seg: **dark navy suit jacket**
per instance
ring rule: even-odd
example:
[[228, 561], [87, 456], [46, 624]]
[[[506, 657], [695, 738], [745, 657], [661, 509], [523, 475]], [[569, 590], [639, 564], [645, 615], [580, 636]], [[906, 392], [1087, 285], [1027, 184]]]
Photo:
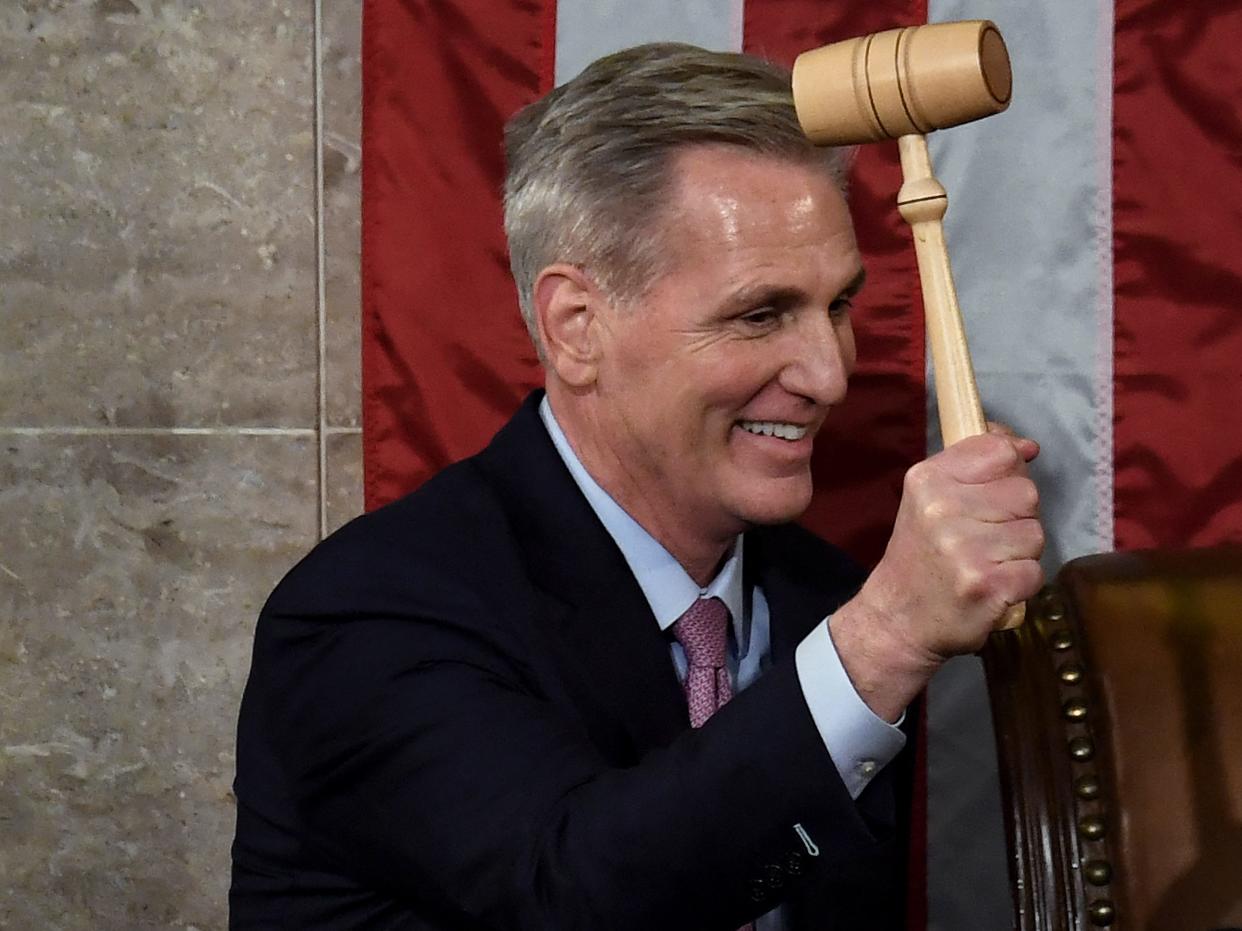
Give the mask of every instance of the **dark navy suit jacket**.
[[538, 418], [536, 393], [483, 452], [444, 471], [412, 495], [350, 523], [316, 548], [280, 584], [261, 613], [239, 724], [236, 790], [238, 811], [230, 908], [232, 928], [585, 929], [733, 929], [783, 901], [794, 929], [885, 929], [901, 927], [909, 747], [856, 801], [850, 799], [803, 702], [792, 652], [806, 632], [858, 589], [860, 573], [842, 554], [798, 527], [760, 528], [746, 538], [746, 574], [765, 591], [771, 609], [773, 666], [699, 730], [692, 730], [664, 636], [622, 556], [571, 479]]

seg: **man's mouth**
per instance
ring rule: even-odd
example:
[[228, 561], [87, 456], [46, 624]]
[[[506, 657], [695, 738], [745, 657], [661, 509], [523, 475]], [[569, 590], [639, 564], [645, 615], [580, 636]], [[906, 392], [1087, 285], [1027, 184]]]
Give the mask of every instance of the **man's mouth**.
[[744, 420], [737, 423], [740, 427], [750, 433], [762, 436], [770, 436], [789, 441], [796, 441], [801, 439], [809, 432], [807, 427], [790, 423], [773, 421], [760, 421]]

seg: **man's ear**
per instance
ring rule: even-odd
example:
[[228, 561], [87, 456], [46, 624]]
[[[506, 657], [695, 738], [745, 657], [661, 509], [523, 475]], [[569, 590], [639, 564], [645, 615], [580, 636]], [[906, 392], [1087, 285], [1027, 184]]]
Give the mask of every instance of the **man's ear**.
[[548, 368], [570, 387], [588, 387], [597, 377], [600, 352], [597, 314], [601, 308], [602, 297], [590, 278], [577, 266], [559, 263], [545, 267], [537, 279], [533, 291], [537, 326]]

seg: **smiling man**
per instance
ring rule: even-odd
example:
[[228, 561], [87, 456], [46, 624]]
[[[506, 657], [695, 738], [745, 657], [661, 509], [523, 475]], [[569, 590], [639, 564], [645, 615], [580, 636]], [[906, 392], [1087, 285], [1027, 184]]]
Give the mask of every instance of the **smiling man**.
[[820, 427], [844, 399], [856, 356], [848, 311], [864, 277], [842, 189], [843, 154], [812, 149], [794, 118], [787, 74], [750, 57], [657, 44], [610, 55], [514, 118], [507, 135], [506, 227], [521, 308], [546, 370], [546, 382], [481, 454], [448, 469], [406, 499], [355, 521], [315, 549], [279, 586], [261, 615], [239, 731], [232, 927], [503, 929], [885, 929], [901, 927], [910, 747], [901, 725], [908, 705], [947, 657], [977, 649], [1005, 611], [1040, 586], [1037, 493], [1024, 472], [1036, 444], [998, 434], [970, 439], [912, 468], [885, 558], [866, 577], [836, 550], [792, 524], [811, 501], [810, 455]]

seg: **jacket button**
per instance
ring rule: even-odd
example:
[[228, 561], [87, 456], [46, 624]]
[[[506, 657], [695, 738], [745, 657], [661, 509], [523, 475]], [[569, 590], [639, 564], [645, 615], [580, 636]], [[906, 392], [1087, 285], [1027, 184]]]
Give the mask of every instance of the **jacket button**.
[[754, 879], [750, 885], [750, 896], [753, 901], [758, 902], [763, 902], [768, 898], [769, 892], [768, 884], [762, 879]]
[[795, 851], [787, 855], [784, 860], [782, 865], [784, 870], [787, 875], [794, 877], [801, 875], [805, 868], [804, 856], [799, 852]]
[[784, 886], [785, 880], [785, 873], [780, 864], [768, 864], [763, 869], [763, 879], [768, 888], [774, 891], [778, 891]]

